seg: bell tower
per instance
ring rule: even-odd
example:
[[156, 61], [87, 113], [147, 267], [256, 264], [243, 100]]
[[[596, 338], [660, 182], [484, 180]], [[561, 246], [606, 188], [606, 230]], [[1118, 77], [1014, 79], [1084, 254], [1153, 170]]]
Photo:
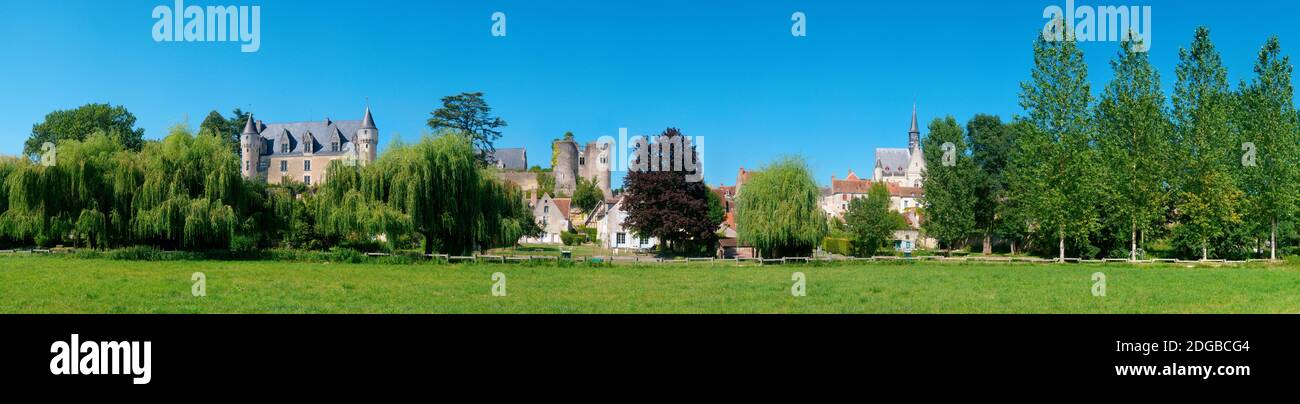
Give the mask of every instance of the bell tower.
[[909, 139], [909, 152], [914, 154], [920, 147], [920, 134], [917, 119], [916, 107], [914, 103], [911, 119], [911, 126], [908, 133]]

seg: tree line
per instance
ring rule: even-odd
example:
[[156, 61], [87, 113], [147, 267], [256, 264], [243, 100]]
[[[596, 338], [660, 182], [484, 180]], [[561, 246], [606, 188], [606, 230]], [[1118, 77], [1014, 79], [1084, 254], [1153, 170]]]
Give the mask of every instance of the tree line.
[[[142, 140], [143, 130], [134, 128], [135, 117], [123, 107], [95, 104], [50, 114], [35, 127], [25, 149], [27, 157], [0, 158], [0, 244], [11, 246], [80, 246], [99, 249], [145, 245], [165, 249], [251, 251], [264, 248], [391, 250], [422, 248], [425, 253], [461, 254], [515, 244], [521, 236], [541, 233], [520, 189], [500, 181], [483, 158], [482, 144], [490, 148], [491, 132], [505, 122], [489, 116], [478, 92], [447, 97], [428, 124], [435, 132], [410, 145], [395, 141], [374, 163], [363, 165], [332, 161], [324, 183], [314, 187], [296, 183], [270, 185], [261, 180], [243, 179], [234, 134], [249, 117], [238, 109], [230, 119], [211, 113], [196, 133], [179, 124], [160, 140]], [[463, 115], [489, 119], [489, 125], [454, 118]]]
[[1300, 118], [1293, 103], [1292, 68], [1276, 37], [1269, 38], [1257, 53], [1253, 77], [1232, 87], [1208, 28], [1200, 27], [1188, 47], [1180, 49], [1173, 94], [1167, 97], [1161, 89], [1159, 72], [1133, 42], [1123, 42], [1110, 65], [1114, 75], [1096, 98], [1092, 93], [1082, 51], [1068, 33], [1060, 41], [1041, 36], [1034, 43], [1032, 76], [1021, 84], [1020, 102], [1025, 114], [1004, 125], [996, 116], [977, 115], [963, 128], [951, 117], [932, 121], [924, 144], [928, 168], [925, 179], [924, 231], [947, 248], [962, 248], [980, 239], [987, 254], [994, 238], [1005, 241], [1013, 254], [1019, 249], [1046, 255], [1137, 259], [1146, 249], [1161, 250], [1178, 257], [1213, 258], [1277, 257], [1280, 244], [1297, 242], [1294, 218], [1300, 207]]

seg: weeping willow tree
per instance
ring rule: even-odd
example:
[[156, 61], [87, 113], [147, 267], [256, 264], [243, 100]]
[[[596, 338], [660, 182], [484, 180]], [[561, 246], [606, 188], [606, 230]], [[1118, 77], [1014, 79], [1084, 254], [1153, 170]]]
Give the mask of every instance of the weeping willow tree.
[[8, 161], [3, 170], [6, 205], [4, 213], [0, 215], [0, 233], [11, 240], [26, 241], [45, 246], [66, 243], [82, 244], [92, 247], [102, 247], [129, 242], [132, 236], [128, 233], [131, 202], [139, 177], [135, 171], [132, 153], [124, 150], [119, 142], [102, 132], [96, 132], [83, 141], [67, 140], [59, 142], [52, 165], [37, 164], [30, 161]]
[[217, 136], [205, 135], [195, 136], [183, 126], [176, 126], [161, 142], [147, 144], [138, 157], [142, 180], [133, 200], [133, 231], [143, 241], [165, 247], [193, 249], [198, 248], [226, 248], [241, 223], [235, 207], [252, 208], [248, 203], [254, 200], [244, 196], [245, 186], [238, 170], [239, 158]]
[[436, 136], [427, 136], [418, 143], [393, 145], [375, 164], [364, 166], [347, 166], [337, 162], [330, 166], [326, 179], [314, 198], [316, 229], [327, 236], [354, 240], [383, 234], [390, 239], [413, 233], [422, 237], [425, 254], [437, 251], [453, 254], [464, 254], [480, 249], [513, 244], [522, 235], [538, 233], [537, 226], [518, 189], [500, 182], [475, 163], [473, 149], [468, 138], [458, 134], [449, 133]]
[[332, 245], [340, 241], [350, 244], [366, 242], [379, 237], [396, 238], [411, 232], [412, 224], [409, 216], [385, 203], [383, 198], [386, 188], [386, 177], [379, 166], [350, 166], [336, 160], [329, 165], [324, 182], [306, 204], [311, 208], [314, 230], [327, 239], [321, 246]]
[[0, 190], [3, 194], [0, 217], [0, 236], [14, 243], [33, 243], [39, 245], [71, 244], [97, 248], [107, 248], [136, 244], [147, 244], [170, 248], [200, 249], [227, 248], [236, 233], [252, 237], [272, 233], [286, 226], [285, 219], [291, 205], [291, 196], [242, 178], [238, 171], [238, 157], [215, 136], [206, 134], [196, 136], [183, 127], [178, 126], [161, 142], [150, 142], [139, 152], [125, 150], [119, 141], [100, 131], [81, 140], [64, 140], [57, 145], [53, 164], [39, 164], [29, 160], [15, 159], [0, 161]]
[[807, 256], [822, 239], [827, 232], [827, 221], [819, 206], [820, 190], [802, 159], [787, 157], [770, 164], [760, 171], [752, 173], [738, 197], [737, 206], [737, 225], [740, 239], [753, 245], [764, 257]]

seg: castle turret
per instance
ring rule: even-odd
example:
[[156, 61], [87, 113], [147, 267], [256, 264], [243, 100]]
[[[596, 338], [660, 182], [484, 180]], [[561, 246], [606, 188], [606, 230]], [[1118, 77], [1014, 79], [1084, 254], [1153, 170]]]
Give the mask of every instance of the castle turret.
[[376, 148], [379, 134], [370, 110], [367, 106], [362, 123], [356, 134], [357, 159], [362, 163], [367, 164], [376, 160]]
[[258, 166], [260, 162], [260, 158], [262, 142], [253, 118], [250, 114], [240, 138], [241, 151], [242, 159], [241, 174], [245, 179], [253, 179], [257, 174]]

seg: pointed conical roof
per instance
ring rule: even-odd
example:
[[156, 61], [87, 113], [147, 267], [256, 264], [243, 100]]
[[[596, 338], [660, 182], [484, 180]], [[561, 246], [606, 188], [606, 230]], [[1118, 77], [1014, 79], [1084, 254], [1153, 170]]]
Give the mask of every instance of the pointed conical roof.
[[250, 114], [246, 122], [245, 128], [242, 133], [247, 134], [257, 135], [258, 133], [253, 116]]
[[373, 120], [373, 118], [369, 107], [367, 107], [365, 113], [362, 124], [360, 128], [363, 129], [377, 129]]
[[916, 106], [914, 103], [911, 119], [911, 125], [909, 133], [919, 133], [918, 123], [917, 122], [917, 117]]

